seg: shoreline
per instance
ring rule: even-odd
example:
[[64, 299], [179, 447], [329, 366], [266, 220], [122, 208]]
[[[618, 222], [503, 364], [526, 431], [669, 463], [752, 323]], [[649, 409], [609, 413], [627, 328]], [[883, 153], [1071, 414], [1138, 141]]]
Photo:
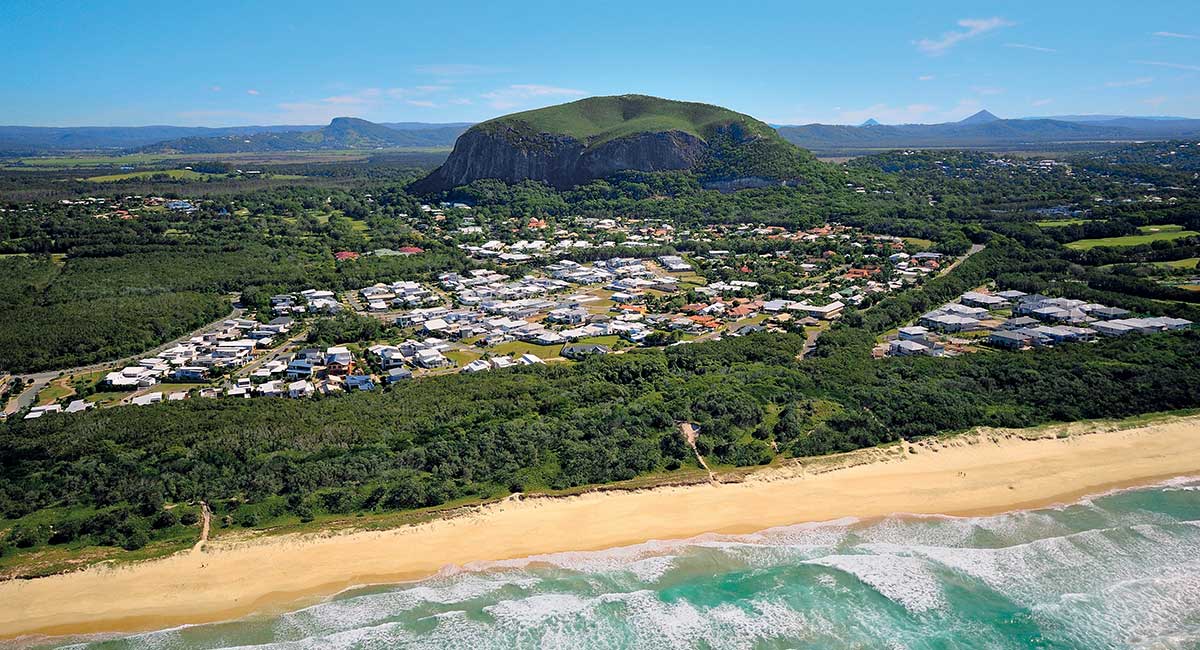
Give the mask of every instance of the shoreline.
[[252, 539], [211, 540], [202, 550], [121, 566], [97, 566], [76, 572], [35, 579], [0, 581], [0, 641], [38, 641], [54, 636], [127, 633], [228, 620], [301, 608], [354, 587], [416, 581], [445, 569], [571, 551], [596, 551], [658, 540], [684, 540], [707, 533], [744, 534], [775, 527], [852, 517], [866, 519], [902, 514], [980, 516], [1072, 502], [1096, 493], [1158, 483], [1174, 477], [1200, 474], [1200, 415], [1135, 422], [1084, 422], [1025, 430], [980, 430], [959, 436], [859, 451], [768, 467], [743, 475], [738, 482], [648, 488], [629, 491], [597, 490], [571, 496], [513, 499], [479, 507], [457, 516], [382, 531], [292, 534]]

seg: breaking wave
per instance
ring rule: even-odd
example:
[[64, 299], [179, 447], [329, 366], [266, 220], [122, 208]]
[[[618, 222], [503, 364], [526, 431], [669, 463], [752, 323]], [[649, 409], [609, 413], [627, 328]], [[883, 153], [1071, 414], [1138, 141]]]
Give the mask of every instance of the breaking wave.
[[564, 553], [465, 566], [416, 583], [350, 590], [328, 601], [286, 614], [81, 643], [73, 647], [126, 649], [489, 648], [1065, 648], [1198, 648], [1200, 637], [1200, 481], [1178, 480], [1150, 488], [1112, 492], [1061, 506], [986, 517], [896, 516], [867, 521], [849, 519], [771, 529], [747, 536], [709, 535], [683, 541], [653, 542], [599, 552]]

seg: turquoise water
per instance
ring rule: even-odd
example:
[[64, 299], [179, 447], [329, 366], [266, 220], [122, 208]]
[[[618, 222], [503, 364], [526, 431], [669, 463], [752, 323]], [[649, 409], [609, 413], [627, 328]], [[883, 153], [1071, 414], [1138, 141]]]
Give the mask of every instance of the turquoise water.
[[1200, 480], [1177, 480], [1151, 488], [1115, 492], [1059, 507], [974, 518], [896, 516], [872, 521], [845, 520], [780, 528], [743, 536], [706, 536], [682, 542], [654, 542], [602, 552], [571, 553], [467, 567], [412, 584], [352, 590], [319, 605], [278, 616], [155, 632], [77, 645], [96, 649], [309, 648], [854, 648], [936, 649], [947, 648], [1200, 648]]

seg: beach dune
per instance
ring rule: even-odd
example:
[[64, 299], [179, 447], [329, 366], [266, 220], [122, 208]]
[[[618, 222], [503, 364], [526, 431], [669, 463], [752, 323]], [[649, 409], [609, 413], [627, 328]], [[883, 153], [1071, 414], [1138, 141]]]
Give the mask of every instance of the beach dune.
[[567, 551], [606, 549], [656, 539], [680, 539], [707, 533], [746, 533], [783, 525], [851, 517], [869, 518], [898, 513], [978, 515], [1047, 505], [1114, 488], [1146, 484], [1178, 476], [1200, 474], [1200, 416], [1166, 418], [1128, 428], [1112, 423], [1082, 423], [1025, 431], [981, 431], [942, 440], [863, 451], [836, 457], [804, 460], [751, 473], [737, 482], [627, 491], [598, 491], [570, 497], [517, 499], [480, 507], [464, 515], [386, 531], [274, 536], [251, 540], [210, 542], [201, 550], [132, 565], [101, 567], [46, 578], [0, 582], [0, 637], [137, 631], [236, 618], [257, 612], [275, 612], [309, 604], [353, 585], [406, 581], [424, 577], [450, 566]]

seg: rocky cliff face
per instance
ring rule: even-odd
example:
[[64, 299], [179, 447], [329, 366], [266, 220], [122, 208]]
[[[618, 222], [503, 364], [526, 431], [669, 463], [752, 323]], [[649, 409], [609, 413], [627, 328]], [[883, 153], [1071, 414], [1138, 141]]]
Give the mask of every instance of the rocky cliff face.
[[489, 129], [471, 129], [460, 137], [446, 162], [427, 177], [411, 186], [414, 191], [422, 193], [442, 191], [480, 179], [499, 179], [511, 183], [529, 179], [543, 181], [557, 188], [567, 188], [623, 170], [656, 171], [690, 169], [702, 162], [707, 154], [707, 145], [702, 139], [683, 131], [645, 132], [614, 139], [592, 147], [572, 137], [542, 133], [529, 135], [506, 126]]

